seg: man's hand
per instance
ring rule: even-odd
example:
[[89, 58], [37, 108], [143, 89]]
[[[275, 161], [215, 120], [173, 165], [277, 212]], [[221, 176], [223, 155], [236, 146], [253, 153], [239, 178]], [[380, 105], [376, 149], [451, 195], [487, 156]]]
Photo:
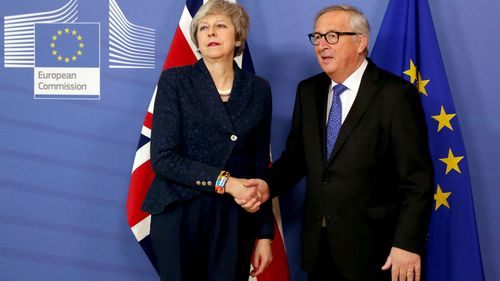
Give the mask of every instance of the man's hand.
[[233, 196], [236, 202], [249, 202], [256, 199], [258, 196], [258, 191], [255, 186], [251, 186], [247, 187], [242, 184], [247, 181], [244, 179], [240, 179], [232, 177], [229, 177], [226, 183], [225, 188], [225, 192]]
[[236, 203], [249, 212], [254, 212], [258, 211], [261, 204], [267, 201], [270, 197], [269, 188], [266, 182], [260, 179], [251, 179], [249, 180], [244, 180], [243, 185], [247, 188], [253, 188], [257, 191], [257, 195], [249, 200], [239, 199], [241, 198], [235, 198]]
[[259, 179], [250, 179], [248, 180], [247, 180], [243, 183], [245, 187], [252, 187], [252, 186], [256, 187], [258, 193], [258, 197], [259, 197], [261, 202], [263, 203], [270, 199], [270, 192], [268, 184], [263, 180]]
[[396, 247], [392, 247], [391, 251], [387, 260], [385, 264], [383, 265], [382, 270], [387, 270], [392, 267], [391, 273], [392, 281], [420, 281], [421, 273], [421, 259], [419, 255]]

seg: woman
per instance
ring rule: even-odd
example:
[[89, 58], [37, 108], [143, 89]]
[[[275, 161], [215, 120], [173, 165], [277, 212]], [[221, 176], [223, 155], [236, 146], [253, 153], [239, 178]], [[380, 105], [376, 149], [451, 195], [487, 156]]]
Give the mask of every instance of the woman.
[[259, 194], [255, 188], [246, 188], [238, 178], [256, 178], [265, 171], [269, 162], [269, 150], [271, 111], [271, 93], [269, 83], [261, 78], [241, 70], [234, 61], [234, 57], [242, 53], [248, 30], [249, 18], [242, 6], [221, 0], [212, 0], [203, 5], [193, 19], [191, 26], [191, 36], [202, 57], [195, 65], [165, 70], [160, 79], [155, 103], [151, 141], [151, 161], [156, 174], [142, 208], [152, 214], [151, 237], [162, 280], [210, 280], [219, 281], [248, 280], [253, 246], [257, 237], [252, 275], [259, 275], [272, 260], [271, 242], [274, 232], [272, 213], [269, 203], [263, 204], [257, 213], [247, 213], [235, 203], [234, 199], [255, 200]]

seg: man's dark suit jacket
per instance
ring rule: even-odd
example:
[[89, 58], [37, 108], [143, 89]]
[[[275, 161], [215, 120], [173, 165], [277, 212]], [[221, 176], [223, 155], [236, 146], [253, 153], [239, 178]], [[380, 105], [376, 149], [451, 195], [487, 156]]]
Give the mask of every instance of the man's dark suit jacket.
[[302, 268], [308, 272], [314, 268], [318, 251], [322, 216], [326, 218], [330, 251], [339, 271], [353, 280], [371, 277], [383, 266], [392, 246], [422, 254], [431, 210], [433, 185], [433, 167], [430, 155], [424, 112], [416, 88], [406, 81], [376, 67], [373, 63], [369, 62], [364, 74], [355, 100], [341, 128], [330, 160], [325, 159], [325, 138], [327, 98], [331, 80], [324, 72], [300, 82], [298, 86], [291, 128], [283, 154], [273, 165], [271, 171], [263, 178], [268, 182], [273, 196], [295, 184], [306, 175], [306, 196], [304, 206], [305, 213], [302, 234]]
[[[242, 70], [234, 63], [234, 81], [229, 102], [225, 106], [221, 101], [214, 83], [203, 60], [199, 60], [197, 64], [165, 70], [159, 81], [154, 109], [151, 142], [151, 160], [155, 176], [142, 206], [143, 210], [152, 214], [159, 214], [168, 206], [177, 202], [188, 200], [206, 193], [216, 194], [214, 188], [218, 176], [221, 170], [226, 170], [236, 177], [252, 178], [260, 176], [267, 169], [270, 159], [269, 148], [272, 102], [270, 86], [266, 80]], [[264, 216], [259, 235], [271, 237], [274, 232], [272, 213], [269, 202], [262, 212]]]

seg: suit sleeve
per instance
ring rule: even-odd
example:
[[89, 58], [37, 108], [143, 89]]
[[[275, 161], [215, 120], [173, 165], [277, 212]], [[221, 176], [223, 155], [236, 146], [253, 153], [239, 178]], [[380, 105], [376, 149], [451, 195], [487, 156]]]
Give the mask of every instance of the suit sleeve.
[[296, 95], [291, 127], [286, 143], [286, 146], [279, 159], [273, 162], [271, 169], [262, 177], [268, 184], [270, 188], [272, 197], [276, 196], [298, 183], [298, 181], [304, 177], [306, 172], [304, 152], [303, 147], [302, 124], [301, 115], [302, 117], [301, 99], [301, 95], [304, 91], [304, 81], [298, 84]]
[[[151, 138], [151, 160], [153, 169], [156, 174], [173, 182], [184, 185], [196, 190], [202, 191], [215, 192], [213, 186], [217, 177], [221, 169], [185, 157], [179, 154], [181, 144], [182, 120], [177, 88], [175, 86], [175, 81], [183, 78], [173, 71], [164, 71], [159, 81], [154, 108]], [[206, 181], [212, 181], [213, 185], [199, 186], [194, 183], [201, 179], [206, 179]]]
[[407, 250], [411, 252], [422, 254], [424, 247], [432, 205], [432, 196], [434, 181], [433, 165], [428, 144], [428, 136], [424, 113], [418, 93], [413, 85], [408, 84], [400, 95], [393, 112], [391, 128], [391, 135], [397, 167], [400, 177], [399, 187], [401, 202], [401, 210], [393, 242], [393, 246]]

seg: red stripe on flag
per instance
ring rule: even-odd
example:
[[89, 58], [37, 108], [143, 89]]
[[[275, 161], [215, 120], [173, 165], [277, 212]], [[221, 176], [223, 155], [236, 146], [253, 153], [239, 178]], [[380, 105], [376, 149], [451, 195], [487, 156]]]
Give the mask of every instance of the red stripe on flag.
[[152, 129], [152, 120], [153, 114], [149, 112], [147, 112], [145, 118], [144, 123], [143, 125], [148, 128], [151, 129]]
[[129, 188], [129, 192], [127, 201], [126, 205], [127, 213], [127, 220], [130, 227], [132, 227], [145, 218], [149, 215], [149, 214], [141, 210], [141, 207], [154, 177], [154, 173], [152, 169], [150, 159], [138, 167], [136, 169], [132, 174], [130, 183]]
[[180, 28], [177, 27], [170, 49], [164, 64], [163, 69], [174, 67], [194, 64], [197, 60], [197, 59]]

